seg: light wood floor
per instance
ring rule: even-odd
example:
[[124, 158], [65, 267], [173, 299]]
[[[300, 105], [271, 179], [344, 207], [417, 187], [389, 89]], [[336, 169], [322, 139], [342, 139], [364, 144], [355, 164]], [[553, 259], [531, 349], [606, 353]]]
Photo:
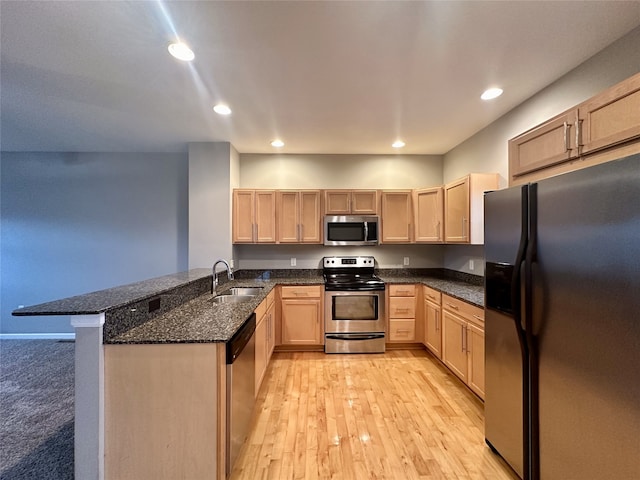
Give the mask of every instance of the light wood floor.
[[393, 351], [383, 354], [327, 355], [320, 353], [276, 353], [272, 359], [257, 399], [251, 433], [238, 458], [230, 479], [343, 479], [489, 479], [493, 480], [517, 478], [484, 443], [482, 403], [425, 351]]

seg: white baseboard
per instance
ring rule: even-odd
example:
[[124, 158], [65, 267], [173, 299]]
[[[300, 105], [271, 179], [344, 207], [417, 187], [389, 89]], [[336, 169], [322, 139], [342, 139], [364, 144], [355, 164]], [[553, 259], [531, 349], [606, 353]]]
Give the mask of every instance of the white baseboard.
[[75, 333], [23, 333], [19, 334], [0, 334], [0, 340], [57, 340], [55, 339], [64, 340], [75, 340]]

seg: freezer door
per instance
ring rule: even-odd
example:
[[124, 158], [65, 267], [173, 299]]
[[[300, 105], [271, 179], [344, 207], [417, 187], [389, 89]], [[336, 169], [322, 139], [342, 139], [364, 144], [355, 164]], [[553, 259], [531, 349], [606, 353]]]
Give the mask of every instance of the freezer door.
[[533, 266], [533, 327], [539, 360], [539, 458], [541, 479], [631, 479], [640, 476], [640, 155], [541, 181], [537, 189], [537, 250]]
[[523, 362], [514, 315], [511, 293], [514, 268], [522, 233], [522, 189], [518, 187], [489, 193], [485, 197], [485, 345], [485, 437], [488, 444], [504, 458], [519, 475], [523, 478], [523, 399], [522, 368]]

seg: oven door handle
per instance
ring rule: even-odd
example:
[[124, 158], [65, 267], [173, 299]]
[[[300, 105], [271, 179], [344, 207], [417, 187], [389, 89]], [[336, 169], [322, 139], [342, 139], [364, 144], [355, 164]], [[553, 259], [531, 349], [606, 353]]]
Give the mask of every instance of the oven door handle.
[[347, 334], [326, 334], [326, 339], [339, 340], [370, 340], [375, 339], [384, 338], [384, 333], [370, 334], [364, 334], [351, 333]]

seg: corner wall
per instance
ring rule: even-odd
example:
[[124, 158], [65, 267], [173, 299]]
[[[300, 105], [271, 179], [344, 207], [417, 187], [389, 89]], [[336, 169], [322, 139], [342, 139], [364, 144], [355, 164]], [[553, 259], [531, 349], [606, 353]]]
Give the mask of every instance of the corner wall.
[[[578, 104], [605, 89], [627, 78], [640, 71], [640, 26], [629, 33], [580, 65], [487, 127], [454, 148], [444, 156], [443, 180], [444, 184], [469, 173], [498, 172], [500, 176], [500, 187], [505, 188], [508, 183], [508, 140], [552, 117]], [[468, 267], [468, 261], [473, 258], [475, 265], [482, 265], [484, 261], [484, 249], [476, 247], [446, 246], [444, 256], [444, 267], [474, 274], [480, 274], [477, 268], [471, 272]]]

